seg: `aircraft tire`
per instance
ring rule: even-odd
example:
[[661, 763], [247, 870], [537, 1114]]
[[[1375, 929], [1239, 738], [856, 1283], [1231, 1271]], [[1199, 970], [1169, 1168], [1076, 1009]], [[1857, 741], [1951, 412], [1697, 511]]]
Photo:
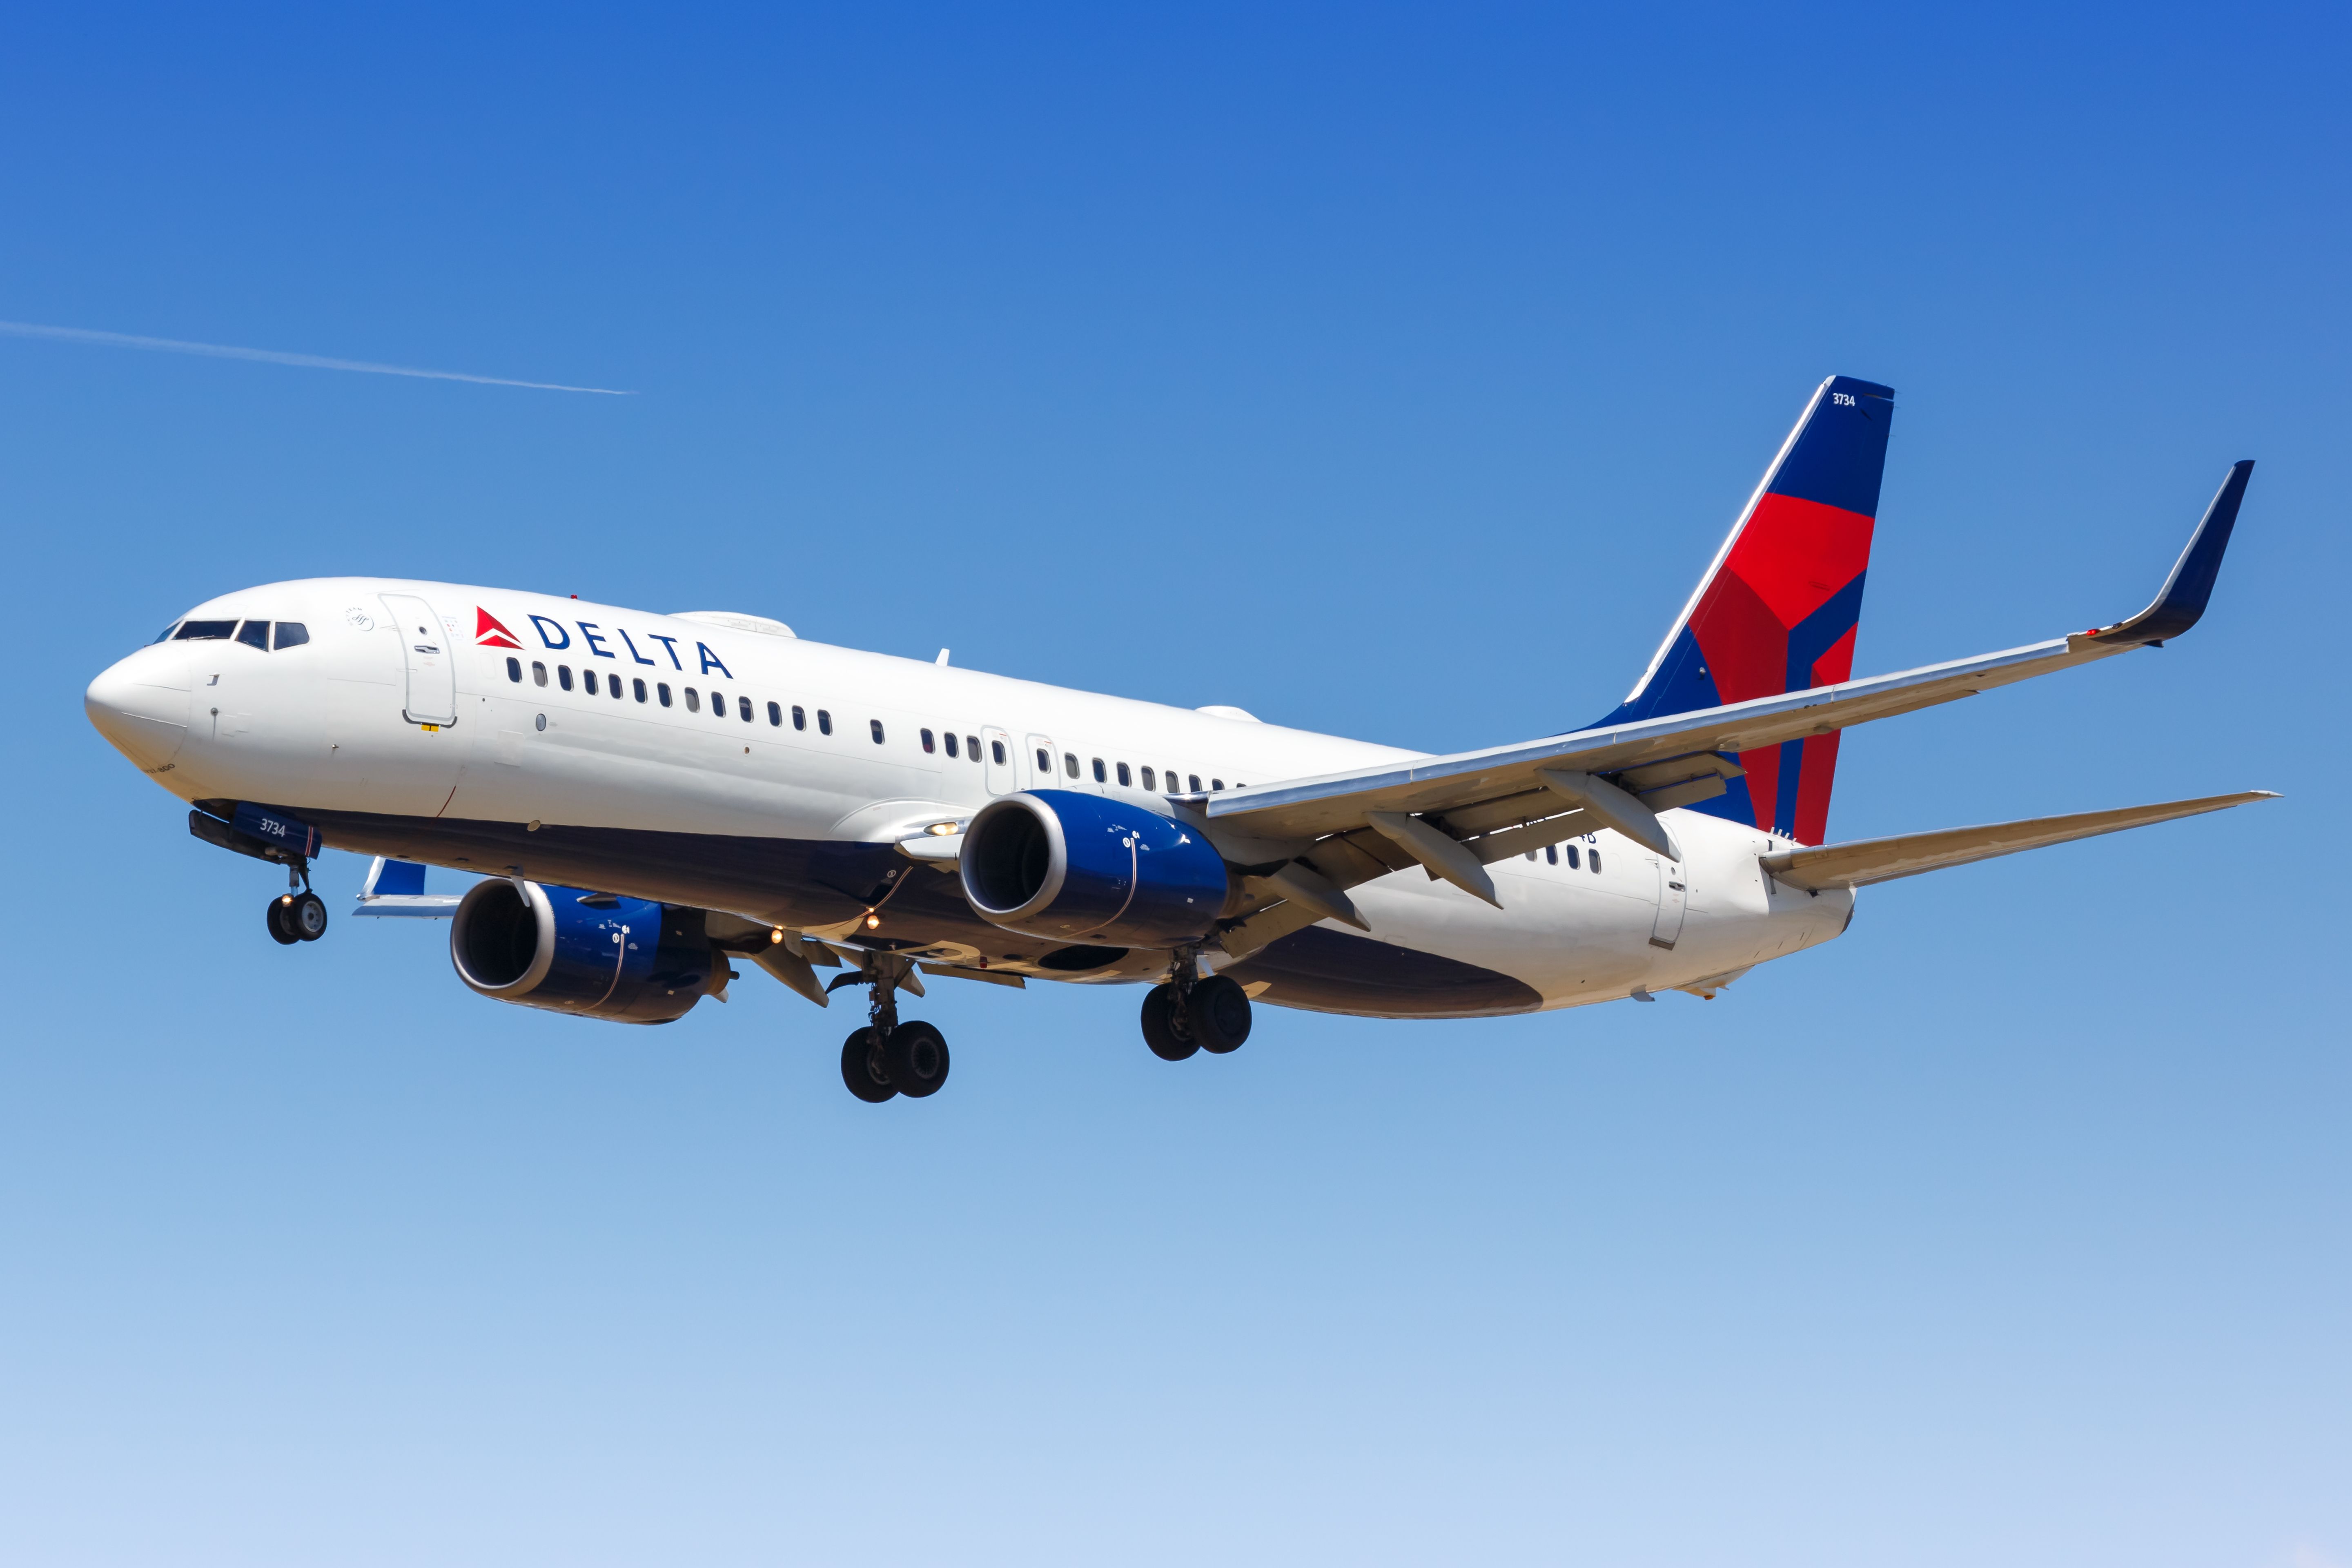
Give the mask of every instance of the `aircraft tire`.
[[267, 928], [272, 939], [282, 945], [292, 945], [300, 940], [299, 933], [290, 927], [286, 919], [290, 912], [290, 899], [283, 897], [271, 898], [266, 910]]
[[1217, 1055], [1236, 1050], [1249, 1037], [1253, 1022], [1251, 1000], [1237, 983], [1226, 976], [1214, 976], [1194, 984], [1185, 1006], [1192, 1035], [1202, 1048]]
[[919, 1019], [901, 1024], [890, 1032], [884, 1048], [890, 1080], [898, 1092], [909, 1098], [927, 1098], [944, 1086], [950, 1072], [950, 1054], [944, 1037], [936, 1027]]
[[291, 905], [286, 907], [283, 921], [299, 941], [317, 941], [327, 931], [329, 917], [324, 902], [315, 892], [307, 890], [295, 898]]
[[1163, 984], [1154, 986], [1144, 997], [1141, 1011], [1141, 1026], [1146, 1044], [1155, 1056], [1171, 1062], [1188, 1058], [1200, 1048], [1200, 1043], [1192, 1034], [1179, 1010], [1174, 985]]
[[846, 1089], [857, 1099], [867, 1103], [883, 1103], [899, 1093], [890, 1079], [880, 1052], [876, 1046], [872, 1028], [862, 1027], [853, 1032], [845, 1042], [841, 1059], [842, 1074]]

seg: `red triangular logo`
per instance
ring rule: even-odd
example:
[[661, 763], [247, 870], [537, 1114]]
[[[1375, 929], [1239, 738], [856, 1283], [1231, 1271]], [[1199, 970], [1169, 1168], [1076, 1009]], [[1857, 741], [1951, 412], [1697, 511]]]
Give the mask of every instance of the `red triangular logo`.
[[478, 605], [477, 646], [519, 649], [522, 647], [514, 637], [513, 634], [494, 616]]

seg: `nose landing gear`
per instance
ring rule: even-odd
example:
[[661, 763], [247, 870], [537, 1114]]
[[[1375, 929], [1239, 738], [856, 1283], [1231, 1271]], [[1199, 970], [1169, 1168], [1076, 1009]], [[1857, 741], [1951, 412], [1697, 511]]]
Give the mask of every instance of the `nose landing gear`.
[[947, 1044], [938, 1028], [921, 1020], [900, 1021], [897, 1016], [896, 992], [911, 966], [893, 954], [874, 954], [865, 977], [872, 991], [871, 1023], [851, 1034], [844, 1045], [841, 1065], [845, 1085], [856, 1099], [868, 1103], [881, 1103], [899, 1095], [920, 1100], [937, 1092], [946, 1082], [951, 1062]]
[[268, 932], [278, 943], [290, 945], [298, 942], [314, 941], [324, 934], [328, 924], [328, 913], [323, 901], [315, 892], [306, 889], [299, 894], [290, 892], [273, 899], [267, 908], [266, 915]]
[[323, 900], [310, 888], [307, 857], [294, 856], [288, 858], [289, 891], [270, 900], [266, 912], [267, 927], [272, 938], [282, 944], [315, 941], [324, 934], [328, 925], [328, 913]]

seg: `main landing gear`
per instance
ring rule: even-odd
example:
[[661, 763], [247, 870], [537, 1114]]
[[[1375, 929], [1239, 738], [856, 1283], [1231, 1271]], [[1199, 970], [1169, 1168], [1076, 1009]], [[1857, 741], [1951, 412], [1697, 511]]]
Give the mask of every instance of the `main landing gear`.
[[1146, 995], [1141, 1009], [1141, 1026], [1146, 1043], [1155, 1055], [1170, 1062], [1185, 1059], [1202, 1048], [1219, 1055], [1237, 1049], [1248, 1037], [1252, 1025], [1252, 1003], [1238, 983], [1223, 975], [1185, 980], [1191, 963], [1179, 961], [1178, 979], [1154, 986]]
[[870, 1024], [853, 1032], [844, 1043], [841, 1066], [844, 1082], [854, 1097], [868, 1103], [882, 1103], [898, 1095], [919, 1099], [934, 1094], [946, 1083], [950, 1063], [949, 1048], [940, 1030], [923, 1020], [898, 1021], [896, 1005], [898, 967], [877, 954], [869, 973], [872, 995]]

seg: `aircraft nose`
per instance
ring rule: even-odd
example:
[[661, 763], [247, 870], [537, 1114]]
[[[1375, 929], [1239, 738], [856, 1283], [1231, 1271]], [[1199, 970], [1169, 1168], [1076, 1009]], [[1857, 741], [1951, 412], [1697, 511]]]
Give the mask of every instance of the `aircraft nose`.
[[185, 737], [190, 701], [186, 655], [169, 644], [144, 648], [111, 666], [90, 683], [85, 693], [85, 710], [94, 726], [114, 746], [145, 772], [158, 772], [173, 761]]

